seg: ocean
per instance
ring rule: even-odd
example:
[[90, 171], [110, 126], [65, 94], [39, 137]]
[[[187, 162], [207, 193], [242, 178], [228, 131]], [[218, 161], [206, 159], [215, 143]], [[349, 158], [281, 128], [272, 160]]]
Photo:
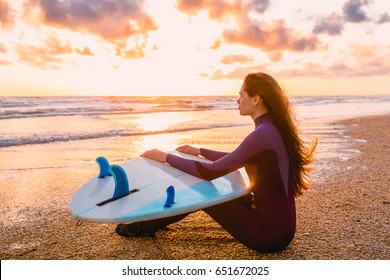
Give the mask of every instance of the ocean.
[[[207, 130], [224, 127], [235, 127], [253, 124], [249, 117], [240, 117], [237, 108], [237, 96], [183, 96], [181, 97], [0, 97], [0, 147], [18, 146], [101, 138], [144, 135], [201, 130]], [[340, 118], [390, 113], [390, 96], [294, 96], [289, 99], [294, 106], [297, 119], [304, 124], [314, 120]], [[316, 134], [316, 125], [310, 125], [305, 127], [309, 134]]]

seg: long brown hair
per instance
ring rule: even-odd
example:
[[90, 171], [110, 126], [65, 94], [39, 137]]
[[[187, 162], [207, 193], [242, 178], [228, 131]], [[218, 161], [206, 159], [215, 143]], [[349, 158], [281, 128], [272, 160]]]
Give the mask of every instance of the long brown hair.
[[314, 153], [317, 143], [317, 138], [314, 138], [310, 146], [301, 139], [302, 134], [297, 127], [295, 123], [295, 119], [292, 106], [284, 92], [274, 78], [267, 74], [263, 73], [251, 73], [246, 76], [244, 80], [245, 89], [249, 96], [260, 95], [275, 124], [279, 130], [284, 140], [288, 152], [290, 163], [290, 168], [293, 192], [295, 197], [302, 195], [309, 189], [312, 184], [310, 176], [310, 172], [313, 168], [309, 165], [314, 161]]

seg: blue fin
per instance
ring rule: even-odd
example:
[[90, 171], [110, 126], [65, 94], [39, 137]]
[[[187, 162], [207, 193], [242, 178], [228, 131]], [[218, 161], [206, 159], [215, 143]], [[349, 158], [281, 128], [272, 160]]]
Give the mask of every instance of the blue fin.
[[100, 170], [100, 172], [98, 178], [105, 178], [107, 176], [111, 176], [110, 172], [109, 171], [110, 165], [107, 159], [103, 157], [98, 157], [96, 160], [97, 164], [98, 163]]
[[115, 188], [114, 193], [112, 199], [114, 200], [127, 195], [129, 194], [129, 185], [127, 176], [124, 170], [120, 166], [114, 165], [109, 168], [110, 172], [114, 178], [115, 182]]
[[169, 186], [171, 187], [168, 187], [166, 191], [167, 195], [167, 197], [166, 201], [164, 205], [164, 208], [168, 208], [172, 206], [175, 202], [174, 203], [175, 195], [175, 188], [173, 186]]

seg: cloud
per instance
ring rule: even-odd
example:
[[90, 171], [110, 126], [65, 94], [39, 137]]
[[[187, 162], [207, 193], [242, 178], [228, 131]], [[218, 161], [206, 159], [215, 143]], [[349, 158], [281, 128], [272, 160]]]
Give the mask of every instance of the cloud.
[[379, 68], [383, 68], [384, 65], [390, 65], [390, 61], [388, 59], [390, 56], [390, 45], [387, 46], [383, 45], [369, 44], [370, 45], [350, 44], [351, 55], [357, 67], [364, 69], [362, 70], [371, 71], [368, 69]]
[[250, 21], [241, 21], [237, 29], [228, 29], [223, 32], [223, 38], [230, 43], [237, 43], [252, 47], [261, 49], [265, 51], [280, 51], [287, 50], [296, 52], [309, 51], [313, 51], [317, 49], [319, 43], [316, 37], [311, 35], [307, 36], [303, 36], [291, 29], [286, 27], [283, 20], [279, 20], [275, 21], [270, 24], [263, 22], [257, 22], [248, 20]]
[[[292, 29], [285, 26], [284, 20], [276, 20], [270, 23], [263, 21], [251, 18], [251, 12], [264, 13], [270, 7], [270, 0], [257, 0], [245, 1], [237, 0], [233, 1], [219, 0], [213, 1], [199, 0], [195, 1], [185, 0], [177, 0], [177, 8], [181, 11], [190, 15], [194, 15], [203, 10], [208, 11], [209, 18], [213, 20], [222, 20], [228, 18], [237, 21], [236, 28], [226, 29], [222, 32], [222, 37], [225, 42], [232, 44], [239, 44], [258, 49], [268, 52], [269, 56], [272, 61], [279, 61], [282, 57], [285, 50], [294, 52], [313, 51], [317, 49], [319, 43], [316, 37], [312, 35], [304, 36]], [[214, 44], [212, 49], [216, 49], [221, 46], [218, 40], [218, 44]]]
[[[370, 77], [380, 75], [390, 75], [390, 60], [386, 59], [390, 56], [390, 46], [374, 45], [367, 45], [351, 44], [341, 55], [341, 57], [331, 62], [324, 61], [324, 63], [312, 62], [304, 60], [295, 62], [297, 66], [287, 69], [279, 69], [277, 64], [271, 63], [267, 63], [256, 65], [251, 65], [247, 67], [239, 66], [228, 71], [217, 70], [210, 74], [201, 73], [201, 76], [209, 78], [213, 80], [230, 79], [241, 79], [247, 74], [251, 72], [257, 72], [261, 71], [270, 72], [274, 75], [280, 78], [309, 77], [313, 77], [333, 79], [343, 77]], [[349, 57], [348, 61], [344, 57]]]
[[[316, 76], [333, 78], [342, 77], [368, 77], [380, 75], [386, 75], [390, 74], [390, 61], [387, 59], [390, 55], [390, 46], [385, 46], [372, 44], [370, 45], [350, 44], [348, 49], [343, 52], [340, 59], [328, 64], [319, 64], [313, 63], [304, 65], [303, 69], [299, 72], [292, 72], [288, 75], [295, 76]], [[287, 76], [287, 72], [282, 73]], [[348, 60], [344, 59], [349, 56]]]
[[61, 28], [69, 29], [76, 31], [88, 33], [97, 35], [107, 40], [126, 39], [130, 36], [137, 34], [144, 34], [157, 28], [153, 20], [142, 8], [142, 1], [119, 0], [30, 0], [30, 6], [40, 5], [43, 13], [43, 20], [46, 24]]
[[85, 47], [82, 49], [76, 48], [75, 51], [78, 55], [79, 54], [85, 56], [94, 56], [93, 52], [87, 47]]
[[141, 58], [145, 56], [143, 51], [146, 45], [143, 41], [143, 43], [135, 42], [135, 43], [134, 47], [129, 49], [126, 42], [121, 42], [116, 45], [116, 55], [126, 59], [134, 59]]
[[250, 2], [248, 6], [249, 8], [259, 13], [264, 13], [268, 8], [270, 4], [270, 1], [268, 0], [254, 0]]
[[200, 10], [205, 9], [206, 5], [206, 1], [202, 0], [178, 0], [176, 4], [176, 8], [183, 12], [188, 14], [191, 15], [196, 15]]
[[[369, 5], [373, 2], [369, 0], [349, 0], [342, 6], [342, 15], [335, 12], [330, 15], [326, 17], [319, 17], [313, 29], [313, 34], [319, 34], [324, 33], [333, 36], [339, 35], [343, 32], [345, 24], [350, 23], [372, 22], [378, 24], [382, 24], [390, 22], [390, 16], [388, 13], [384, 13], [379, 16], [370, 15], [363, 10], [364, 7]], [[375, 16], [379, 19], [374, 20]]]
[[216, 39], [218, 40], [215, 40], [213, 44], [210, 48], [214, 50], [216, 50], [220, 48], [222, 43], [220, 39]]
[[381, 14], [379, 19], [376, 22], [376, 23], [381, 24], [385, 23], [390, 22], [390, 15], [388, 13], [385, 13]]
[[0, 53], [7, 53], [7, 49], [5, 45], [1, 43], [0, 44]]
[[[4, 44], [0, 43], [0, 55], [3, 54], [7, 54], [8, 51], [6, 46]], [[12, 63], [6, 60], [4, 60], [0, 58], [0, 66], [3, 66], [12, 64]]]
[[18, 44], [15, 48], [21, 61], [39, 68], [44, 69], [48, 69], [55, 70], [60, 68], [60, 64], [63, 63], [63, 58], [62, 60], [61, 55], [69, 54], [73, 52], [69, 42], [61, 42], [57, 37], [53, 36], [49, 36], [42, 45], [26, 45]]
[[352, 22], [358, 23], [359, 22], [368, 21], [369, 19], [368, 15], [362, 10], [363, 6], [370, 4], [370, 1], [366, 0], [348, 0], [343, 6], [343, 10], [344, 16], [347, 21]]
[[[131, 57], [142, 57], [143, 49], [130, 49], [126, 42], [131, 38], [135, 37], [137, 41], [141, 40], [146, 41], [149, 32], [157, 30], [157, 26], [151, 16], [143, 10], [143, 0], [45, 0], [31, 0], [25, 5], [27, 14], [34, 14], [37, 7], [41, 12], [40, 21], [49, 26], [62, 29], [66, 29], [82, 33], [95, 35], [112, 44], [117, 51], [117, 54], [121, 54], [125, 58], [130, 57], [125, 53], [132, 52], [137, 52], [137, 55]], [[138, 44], [138, 46], [145, 46], [145, 44]], [[117, 48], [122, 48], [119, 52]]]
[[11, 26], [14, 24], [14, 14], [12, 10], [8, 1], [2, 0], [0, 0], [0, 27], [4, 27], [3, 28]]
[[192, 16], [197, 15], [201, 10], [206, 10], [210, 19], [220, 21], [228, 18], [235, 17], [233, 18], [247, 17], [249, 12], [251, 11], [263, 14], [268, 8], [270, 4], [270, 0], [253, 0], [247, 1], [235, 0], [231, 1], [225, 0], [177, 0], [176, 8], [182, 12]]
[[229, 55], [222, 57], [221, 62], [221, 63], [226, 64], [243, 63], [253, 62], [253, 57], [244, 55]]
[[334, 13], [327, 17], [325, 17], [320, 19], [314, 27], [313, 29], [313, 33], [316, 34], [325, 33], [332, 36], [336, 35], [340, 35], [344, 28], [345, 21], [342, 17], [335, 13]]
[[2, 66], [11, 65], [12, 63], [8, 61], [2, 60], [0, 58], [0, 66]]
[[277, 51], [272, 51], [268, 52], [268, 56], [271, 61], [274, 62], [278, 62], [282, 60], [283, 56], [283, 51], [281, 51], [275, 50]]
[[199, 74], [199, 76], [208, 78], [208, 79], [212, 80], [233, 79], [242, 80], [248, 73], [255, 72], [269, 71], [265, 69], [270, 69], [270, 64], [264, 63], [262, 64], [251, 65], [245, 66], [239, 66], [232, 69], [226, 71], [219, 69], [210, 74], [211, 73], [203, 73]]
[[[211, 0], [177, 0], [176, 7], [180, 11], [192, 16], [197, 14], [201, 11], [204, 10], [208, 11], [209, 18], [213, 20], [222, 20], [229, 17], [243, 16], [248, 9], [242, 5], [241, 1]], [[250, 1], [253, 2], [258, 2], [256, 1]]]
[[263, 71], [268, 68], [268, 66], [264, 64], [262, 65], [251, 66], [245, 67], [238, 67], [231, 71], [227, 71], [227, 72], [220, 70], [215, 71], [212, 75], [204, 73], [200, 74], [200, 76], [205, 77], [206, 77], [212, 80], [231, 79], [238, 79], [242, 80], [248, 73], [255, 72], [259, 72]]

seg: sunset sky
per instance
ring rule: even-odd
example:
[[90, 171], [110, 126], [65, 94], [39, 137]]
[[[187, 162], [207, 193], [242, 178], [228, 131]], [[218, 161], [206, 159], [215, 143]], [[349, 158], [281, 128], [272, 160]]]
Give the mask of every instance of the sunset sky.
[[237, 94], [244, 76], [250, 72], [265, 72], [274, 76], [291, 95], [375, 95], [390, 94], [390, 0], [328, 0], [324, 1], [302, 0], [149, 0], [141, 1], [117, 0], [0, 0], [0, 96], [45, 95], [226, 95]]

